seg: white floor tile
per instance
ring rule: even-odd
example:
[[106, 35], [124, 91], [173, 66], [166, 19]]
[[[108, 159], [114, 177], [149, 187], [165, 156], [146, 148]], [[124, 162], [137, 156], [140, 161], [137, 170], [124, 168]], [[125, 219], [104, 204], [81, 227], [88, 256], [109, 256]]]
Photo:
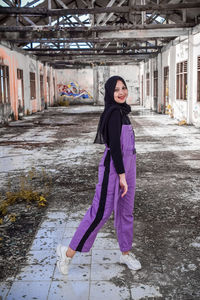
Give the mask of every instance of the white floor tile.
[[111, 282], [106, 281], [102, 281], [98, 282], [92, 281], [90, 291], [90, 295], [89, 300], [100, 300], [104, 299], [115, 300], [123, 300], [130, 299], [130, 294], [129, 290], [125, 287], [119, 287], [114, 284]]
[[42, 265], [51, 264], [49, 265], [57, 263], [56, 262], [56, 251], [54, 251], [51, 249], [47, 250], [42, 250], [29, 251], [28, 256], [27, 254], [27, 259], [26, 263], [31, 265], [32, 264], [40, 264]]
[[0, 299], [5, 299], [6, 296], [8, 292], [9, 291], [12, 284], [12, 282], [0, 282]]
[[65, 238], [65, 237], [61, 239], [61, 244], [67, 246], [70, 244], [71, 240], [71, 238], [67, 237], [69, 238]]
[[58, 211], [50, 211], [46, 214], [46, 218], [51, 219], [63, 219], [63, 220], [67, 218], [68, 218], [68, 214], [66, 212]]
[[69, 268], [69, 272], [68, 275], [63, 275], [59, 272], [57, 267], [56, 266], [55, 272], [53, 276], [53, 281], [64, 280], [76, 280], [80, 281], [81, 280], [86, 281], [84, 280], [89, 280], [90, 276], [90, 265], [82, 265], [70, 264]]
[[30, 265], [24, 266], [21, 270], [21, 271], [16, 277], [17, 280], [30, 281], [36, 281], [51, 280], [55, 268], [55, 264], [50, 264], [52, 265], [45, 264], [47, 265]]
[[61, 281], [53, 281], [50, 289], [48, 300], [62, 300], [60, 299], [69, 300], [88, 300], [89, 292], [89, 281], [69, 281], [65, 282]]
[[42, 250], [55, 249], [56, 245], [61, 241], [61, 239], [59, 240], [52, 238], [53, 239], [46, 237], [42, 237], [44, 238], [35, 238], [32, 245], [30, 250]]
[[73, 258], [71, 262], [71, 264], [79, 264], [77, 265], [85, 264], [89, 264], [87, 265], [91, 264], [91, 253], [83, 253], [77, 252]]
[[98, 249], [93, 249], [92, 252], [92, 264], [101, 264], [110, 263], [114, 263], [114, 264], [119, 262], [119, 258], [121, 253], [120, 250], [116, 250]]
[[62, 238], [64, 232], [63, 228], [57, 229], [58, 228], [47, 227], [45, 228], [40, 228], [37, 233], [35, 237], [36, 238], [46, 237], [53, 238]]
[[63, 232], [63, 238], [67, 238], [68, 237], [72, 238], [75, 233], [76, 229], [75, 227], [66, 227]]
[[157, 299], [163, 296], [162, 295], [161, 293], [160, 295], [159, 288], [152, 286], [141, 284], [137, 284], [131, 288], [131, 291], [132, 299], [137, 300], [144, 299]]
[[66, 224], [65, 228], [71, 227], [72, 228], [78, 228], [79, 225], [81, 220], [80, 219], [76, 220], [78, 219], [71, 219], [70, 221], [70, 219], [66, 222], [65, 226]]
[[98, 281], [99, 280], [105, 280], [103, 281], [109, 280], [114, 277], [120, 277], [121, 273], [124, 269], [125, 267], [124, 265], [112, 264], [92, 264], [91, 267], [91, 279], [94, 280]]
[[115, 234], [112, 234], [108, 232], [98, 232], [97, 238], [115, 238]]
[[35, 282], [31, 281], [27, 282], [21, 281], [16, 281], [18, 282], [14, 282], [8, 295], [6, 299], [7, 300], [19, 300], [23, 299], [26, 300], [35, 299], [42, 300], [46, 300], [48, 295], [48, 291], [50, 286], [50, 281], [43, 281]]
[[67, 220], [59, 219], [58, 220], [52, 219], [47, 219], [41, 224], [41, 228], [48, 228], [46, 227], [53, 228], [57, 228], [55, 229], [61, 228], [66, 226]]
[[94, 249], [117, 249], [117, 250], [119, 249], [119, 245], [117, 240], [116, 239], [106, 238], [99, 238], [97, 237], [94, 243], [93, 248]]

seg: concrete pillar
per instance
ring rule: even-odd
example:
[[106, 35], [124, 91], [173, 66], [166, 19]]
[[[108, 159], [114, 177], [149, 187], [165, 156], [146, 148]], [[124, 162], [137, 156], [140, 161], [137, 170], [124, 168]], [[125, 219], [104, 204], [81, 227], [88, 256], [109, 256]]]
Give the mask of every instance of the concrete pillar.
[[48, 101], [47, 96], [47, 63], [45, 63], [44, 66], [44, 75], [43, 79], [44, 89], [44, 95], [45, 109], [49, 108], [48, 107], [48, 105], [47, 101], [48, 103], [47, 99]]
[[150, 109], [152, 110], [154, 109], [154, 105], [153, 92], [153, 70], [154, 60], [152, 59], [150, 59], [149, 64], [150, 81]]
[[173, 109], [175, 104], [176, 98], [176, 47], [172, 45], [170, 48], [170, 55], [169, 72], [169, 103]]
[[159, 53], [157, 58], [158, 70], [158, 94], [157, 109], [158, 113], [161, 113], [161, 109], [162, 99], [163, 98], [162, 95], [162, 90], [163, 92], [162, 85], [163, 87], [162, 80], [163, 82], [162, 77], [162, 53], [163, 52]]
[[13, 110], [14, 114], [14, 119], [17, 120], [18, 120], [18, 94], [17, 77], [17, 72], [16, 63], [14, 55], [11, 55], [11, 62], [10, 69], [11, 69], [9, 73], [10, 85], [10, 98], [11, 106]]
[[194, 71], [194, 58], [193, 60], [194, 55], [193, 50], [194, 50], [193, 45], [193, 35], [191, 34], [189, 34], [188, 39], [188, 60], [187, 71], [188, 69], [187, 76], [187, 123], [190, 124], [192, 123], [193, 103], [193, 93], [194, 75], [193, 77]]
[[144, 92], [143, 97], [144, 95], [143, 107], [146, 107], [147, 105], [147, 89], [146, 85], [147, 81], [146, 80], [147, 67], [147, 63], [145, 60], [144, 64], [144, 68], [143, 70], [144, 78], [143, 76], [144, 82], [143, 80], [144, 84], [143, 91]]
[[98, 80], [99, 82], [98, 77], [98, 68], [99, 67], [95, 66], [93, 68], [93, 93], [94, 105], [98, 105], [98, 97], [99, 93], [98, 90], [99, 84]]
[[[145, 67], [144, 63], [142, 63], [142, 67], [141, 74], [143, 77], [143, 86], [141, 83], [141, 99], [142, 99], [141, 103], [144, 108], [145, 98], [145, 87], [144, 89], [145, 85], [145, 76], [144, 67]], [[142, 78], [141, 79], [142, 81]]]
[[108, 66], [99, 66], [101, 67], [95, 66], [93, 69], [93, 90], [94, 104], [97, 105], [104, 105], [104, 85], [107, 80], [110, 76], [110, 67]]
[[50, 70], [50, 90], [49, 88], [50, 94], [50, 106], [53, 106], [53, 69], [51, 65], [49, 72]]
[[40, 111], [41, 109], [41, 103], [40, 88], [40, 66], [39, 68], [40, 64], [39, 61], [36, 61], [36, 91], [37, 107], [37, 111]]
[[104, 87], [105, 83], [109, 78], [111, 76], [110, 67], [108, 66], [104, 66], [102, 72], [103, 70], [103, 81], [102, 85], [103, 95], [101, 93], [101, 99], [102, 97], [101, 101], [101, 105], [103, 104], [104, 106]]

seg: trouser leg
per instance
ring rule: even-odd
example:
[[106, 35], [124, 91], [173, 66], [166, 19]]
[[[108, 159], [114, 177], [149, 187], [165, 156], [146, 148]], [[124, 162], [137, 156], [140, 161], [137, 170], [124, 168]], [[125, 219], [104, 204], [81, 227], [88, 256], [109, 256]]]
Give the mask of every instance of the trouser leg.
[[88, 252], [92, 246], [99, 230], [105, 223], [109, 217], [113, 210], [114, 202], [114, 195], [113, 191], [114, 181], [110, 173], [110, 152], [107, 152], [104, 163], [99, 165], [99, 182], [96, 187], [96, 190], [92, 205], [88, 210], [80, 224], [71, 241], [69, 247], [76, 251], [84, 252]]
[[[118, 205], [118, 209], [119, 211], [117, 224], [116, 231], [121, 252], [125, 252], [131, 250], [132, 246], [133, 238], [133, 224], [134, 220], [133, 211], [133, 207], [132, 194], [130, 197], [127, 191], [127, 195], [123, 198], [120, 198]], [[131, 190], [130, 192], [129, 194], [131, 194]]]
[[126, 195], [122, 198], [120, 198], [119, 197], [117, 211], [118, 209], [118, 218], [116, 226], [116, 231], [121, 252], [125, 252], [131, 250], [132, 247], [133, 237], [134, 209], [135, 186], [136, 182], [136, 174], [135, 159], [134, 157], [131, 163], [132, 163], [132, 165], [127, 175], [126, 173], [126, 178], [128, 186], [128, 191]]
[[72, 239], [69, 246], [72, 249], [76, 251], [85, 252], [89, 252], [94, 242], [97, 235], [97, 234], [101, 228], [106, 222], [110, 216], [113, 210], [113, 195], [107, 195], [106, 200], [106, 204], [104, 209], [102, 208], [99, 209], [98, 202], [98, 192], [96, 191], [93, 202], [90, 208], [89, 208], [81, 222]]

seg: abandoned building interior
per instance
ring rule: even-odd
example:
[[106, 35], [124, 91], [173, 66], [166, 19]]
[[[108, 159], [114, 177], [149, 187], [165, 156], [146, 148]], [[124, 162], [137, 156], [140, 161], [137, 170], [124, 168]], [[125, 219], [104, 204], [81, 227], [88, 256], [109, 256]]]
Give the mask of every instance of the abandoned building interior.
[[[71, 300], [200, 300], [200, 295], [200, 171], [200, 0], [0, 0], [0, 300], [22, 299]], [[102, 187], [101, 194], [120, 195], [117, 172], [105, 163], [102, 158], [107, 151], [110, 162], [110, 153], [107, 145], [94, 143], [100, 116], [104, 108], [105, 81], [114, 74], [123, 77], [128, 86], [128, 98], [124, 100], [128, 103], [130, 122], [124, 124], [129, 133], [127, 140], [133, 141], [126, 153], [132, 159], [134, 154], [134, 178], [128, 188], [136, 181], [136, 192], [130, 192], [134, 205], [128, 213], [125, 206], [130, 207], [121, 196], [117, 212], [114, 200], [108, 204], [111, 216], [99, 232], [92, 248], [86, 253], [78, 252], [69, 267], [69, 272], [66, 277], [58, 271], [56, 258], [57, 244], [68, 245], [93, 199], [100, 194], [99, 180], [105, 169], [106, 193]], [[131, 270], [119, 260], [120, 250], [114, 225], [116, 214], [124, 210], [126, 217], [134, 216], [134, 237], [131, 250], [141, 262], [142, 270]], [[105, 206], [105, 196], [103, 202], [95, 202], [96, 216], [92, 224], [98, 224], [99, 215], [104, 216], [97, 207]], [[127, 159], [127, 168], [133, 175], [133, 169]], [[109, 185], [115, 179], [115, 193]]]
[[159, 113], [167, 113], [172, 117], [189, 124], [200, 125], [200, 1], [164, 0], [98, 0], [94, 1], [82, 0], [78, 1], [58, 0], [35, 0], [31, 1], [21, 0], [2, 0], [0, 8], [0, 91], [0, 123], [5, 123], [42, 110], [54, 105], [61, 99], [67, 100], [71, 103], [76, 102], [94, 104], [103, 104], [103, 84], [110, 75], [119, 74], [127, 80], [129, 91], [128, 103], [133, 104], [137, 103]]

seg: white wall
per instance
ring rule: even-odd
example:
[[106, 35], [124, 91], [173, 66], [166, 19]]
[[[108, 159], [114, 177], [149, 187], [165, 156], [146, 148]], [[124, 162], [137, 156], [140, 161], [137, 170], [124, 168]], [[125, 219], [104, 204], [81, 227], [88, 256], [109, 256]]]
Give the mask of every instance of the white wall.
[[193, 82], [191, 94], [192, 108], [191, 107], [192, 117], [191, 122], [197, 126], [200, 127], [200, 102], [197, 102], [197, 57], [200, 56], [200, 32], [198, 32], [193, 35], [193, 38], [190, 42], [189, 46], [193, 48], [192, 49], [191, 57], [193, 65], [191, 67], [193, 70], [193, 79], [192, 77]]
[[[141, 91], [141, 86], [142, 74], [144, 79], [144, 87], [143, 91], [144, 95], [144, 107], [155, 110], [153, 100], [153, 72], [157, 67], [158, 71], [158, 112], [161, 112], [164, 104], [164, 67], [169, 66], [169, 103], [173, 110], [174, 117], [178, 120], [186, 120], [188, 124], [193, 124], [200, 127], [200, 102], [197, 102], [197, 57], [200, 56], [200, 26], [198, 25], [192, 29], [188, 37], [184, 37], [178, 38], [170, 42], [161, 52], [157, 57], [146, 62], [140, 63], [140, 93]], [[187, 60], [188, 64], [187, 81], [187, 100], [176, 99], [176, 69], [177, 63], [182, 62]], [[150, 71], [150, 96], [146, 96], [146, 73]]]
[[116, 75], [120, 76], [124, 79], [127, 84], [128, 90], [128, 96], [127, 103], [132, 104], [136, 104], [140, 96], [140, 91], [139, 86], [140, 88], [139, 79], [139, 74], [140, 72], [139, 65], [125, 65], [119, 66], [111, 66], [110, 69], [110, 76], [112, 76]]
[[[0, 113], [0, 122], [11, 118], [3, 112], [5, 111], [4, 106], [9, 105], [9, 110], [7, 114], [13, 114], [15, 119], [18, 120], [18, 105], [19, 107], [18, 98], [18, 88], [17, 73], [17, 69], [23, 70], [23, 82], [24, 90], [23, 88], [24, 98], [24, 114], [35, 112], [41, 110], [40, 80], [40, 72], [43, 71], [44, 66], [40, 61], [36, 60], [34, 56], [28, 54], [23, 51], [18, 51], [11, 49], [9, 44], [3, 41], [0, 45], [0, 64], [4, 66], [4, 65], [9, 67], [9, 75], [10, 97], [10, 103], [0, 103], [3, 108]], [[35, 79], [36, 87], [36, 95], [35, 99], [31, 99], [30, 94], [30, 72], [34, 72], [36, 77]], [[48, 66], [46, 68], [50, 75], [51, 82], [54, 75], [56, 81], [55, 70]], [[50, 100], [50, 104], [53, 104], [53, 83], [51, 86]], [[45, 90], [44, 95], [45, 97]], [[44, 83], [45, 86], [45, 80]]]
[[[149, 59], [149, 61], [142, 64], [140, 68], [140, 75], [141, 77], [143, 73], [143, 94], [144, 99], [143, 106], [148, 109], [151, 109], [152, 108], [151, 97], [152, 97], [151, 94], [152, 94], [151, 87], [152, 86], [151, 81], [152, 73], [150, 73], [150, 66], [151, 62]], [[150, 75], [150, 95], [149, 97], [146, 93], [147, 86], [146, 85], [146, 75], [149, 71]]]
[[[178, 120], [187, 120], [188, 108], [187, 100], [184, 100], [176, 99], [176, 94], [175, 94], [173, 106], [174, 110], [174, 117]], [[175, 70], [176, 73], [176, 64], [184, 61], [188, 60], [188, 39], [184, 40], [186, 41], [181, 42], [175, 46], [176, 50]], [[188, 68], [189, 70], [189, 66], [188, 64]], [[176, 84], [175, 87], [176, 89]]]
[[104, 96], [105, 90], [104, 86], [106, 81], [107, 81], [110, 76], [110, 67], [108, 66], [98, 66], [95, 71], [97, 75], [96, 78], [96, 90], [97, 88], [96, 95], [97, 99], [94, 99], [96, 104], [100, 105], [104, 105]]

